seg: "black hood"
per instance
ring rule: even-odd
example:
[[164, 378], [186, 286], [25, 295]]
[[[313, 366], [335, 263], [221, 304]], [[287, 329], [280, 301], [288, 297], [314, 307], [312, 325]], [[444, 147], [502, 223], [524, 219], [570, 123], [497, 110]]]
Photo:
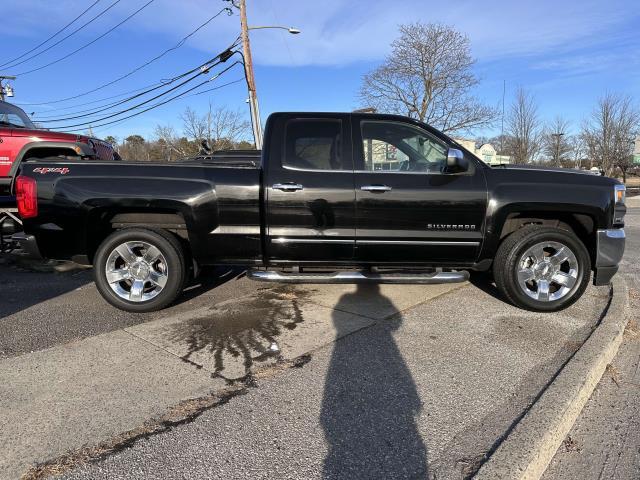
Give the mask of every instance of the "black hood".
[[506, 164], [502, 164], [491, 167], [497, 170], [499, 169], [514, 170], [524, 170], [540, 172], [546, 171], [549, 172], [568, 173], [590, 175], [595, 175], [587, 170], [570, 169], [566, 168], [555, 167], [551, 167], [539, 165], [526, 165]]

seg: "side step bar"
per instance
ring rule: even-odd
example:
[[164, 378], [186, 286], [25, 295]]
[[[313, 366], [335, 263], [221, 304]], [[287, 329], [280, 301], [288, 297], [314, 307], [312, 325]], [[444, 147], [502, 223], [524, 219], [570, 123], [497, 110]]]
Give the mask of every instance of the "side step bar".
[[392, 284], [433, 284], [456, 283], [467, 281], [469, 277], [469, 271], [437, 272], [425, 274], [410, 273], [404, 274], [386, 274], [382, 273], [353, 271], [322, 273], [285, 273], [276, 271], [254, 270], [248, 270], [247, 277], [252, 280], [267, 282], [294, 283], [323, 284], [377, 283]]

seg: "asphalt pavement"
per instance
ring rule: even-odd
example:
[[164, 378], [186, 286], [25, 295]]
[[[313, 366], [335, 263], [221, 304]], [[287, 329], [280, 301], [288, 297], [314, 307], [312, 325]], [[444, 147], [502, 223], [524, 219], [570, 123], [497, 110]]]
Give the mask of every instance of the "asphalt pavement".
[[[394, 307], [394, 295], [370, 287], [347, 291], [338, 296], [331, 317], [338, 340], [313, 350], [303, 367], [282, 369], [277, 375], [256, 379], [239, 395], [204, 412], [192, 421], [172, 427], [168, 432], [139, 438], [132, 446], [70, 473], [67, 478], [389, 478], [464, 478], [470, 476], [568, 358], [579, 347], [601, 316], [608, 290], [591, 288], [581, 302], [561, 313], [548, 315], [524, 312], [502, 302], [492, 289], [468, 285], [406, 309]], [[398, 313], [352, 332], [339, 314], [366, 300], [377, 305], [373, 312], [398, 309]]]

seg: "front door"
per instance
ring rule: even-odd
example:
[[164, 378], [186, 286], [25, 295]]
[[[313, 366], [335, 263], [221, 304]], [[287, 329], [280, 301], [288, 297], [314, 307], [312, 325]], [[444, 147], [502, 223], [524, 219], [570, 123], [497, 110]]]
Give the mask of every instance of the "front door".
[[356, 200], [356, 258], [364, 262], [416, 264], [459, 264], [474, 262], [480, 250], [487, 199], [486, 183], [482, 169], [475, 159], [469, 159], [470, 169], [466, 172], [454, 174], [444, 173], [449, 144], [414, 123], [353, 116]]
[[267, 198], [267, 255], [271, 263], [304, 262], [348, 263], [353, 260], [355, 241], [355, 201], [352, 151], [349, 116], [320, 114], [295, 116], [287, 115], [275, 116], [269, 128], [273, 141], [267, 146], [270, 154], [266, 172], [265, 190]]

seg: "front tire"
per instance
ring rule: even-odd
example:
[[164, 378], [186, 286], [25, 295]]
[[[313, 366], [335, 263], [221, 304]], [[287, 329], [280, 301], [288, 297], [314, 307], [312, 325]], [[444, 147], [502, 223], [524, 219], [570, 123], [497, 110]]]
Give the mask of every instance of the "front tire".
[[159, 310], [171, 304], [182, 291], [186, 276], [185, 256], [179, 243], [167, 233], [139, 228], [131, 228], [115, 232], [105, 239], [98, 249], [94, 259], [94, 274], [96, 286], [103, 297], [112, 305], [122, 310], [140, 313]]
[[591, 267], [590, 256], [585, 246], [572, 232], [554, 227], [546, 227], [538, 225], [532, 225], [521, 228], [505, 239], [498, 249], [493, 268], [496, 285], [502, 294], [514, 305], [528, 310], [546, 312], [562, 310], [573, 304], [582, 296], [589, 282]]

